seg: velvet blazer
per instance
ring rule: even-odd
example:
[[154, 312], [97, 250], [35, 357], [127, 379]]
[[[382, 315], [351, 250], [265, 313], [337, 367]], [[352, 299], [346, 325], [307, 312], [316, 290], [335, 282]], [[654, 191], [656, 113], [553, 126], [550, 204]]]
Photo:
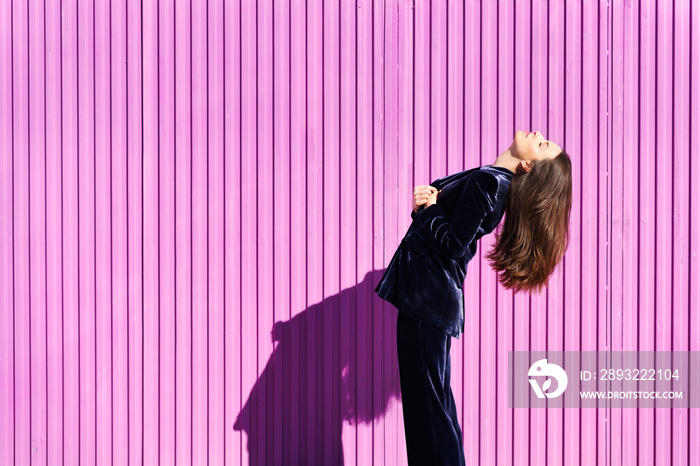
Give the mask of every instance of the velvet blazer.
[[437, 179], [429, 184], [440, 190], [435, 204], [411, 213], [413, 220], [375, 289], [379, 296], [394, 305], [399, 311], [436, 328], [457, 339], [464, 330], [464, 301], [463, 286], [468, 263], [475, 254], [478, 240], [495, 229], [502, 219], [505, 197], [514, 173], [508, 169], [486, 165]]

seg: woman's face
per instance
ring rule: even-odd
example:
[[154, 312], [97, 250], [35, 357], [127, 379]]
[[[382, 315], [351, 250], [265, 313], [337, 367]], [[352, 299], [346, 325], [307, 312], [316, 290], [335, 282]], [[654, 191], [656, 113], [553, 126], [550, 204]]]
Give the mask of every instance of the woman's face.
[[522, 131], [517, 131], [511, 146], [511, 152], [516, 152], [513, 155], [522, 160], [529, 162], [539, 160], [554, 158], [562, 151], [562, 148], [552, 141], [545, 139], [539, 131], [532, 132]]

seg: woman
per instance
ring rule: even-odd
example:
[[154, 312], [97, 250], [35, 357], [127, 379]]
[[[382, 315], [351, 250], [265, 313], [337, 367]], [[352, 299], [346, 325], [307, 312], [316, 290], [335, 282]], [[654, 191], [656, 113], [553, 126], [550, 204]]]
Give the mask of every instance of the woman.
[[379, 296], [391, 303], [399, 310], [397, 325], [397, 343], [406, 440], [409, 465], [439, 464], [450, 465], [465, 465], [461, 431], [450, 383], [450, 337], [458, 338], [464, 330], [464, 298], [462, 289], [468, 263], [475, 254], [478, 239], [496, 229], [505, 212], [505, 221], [494, 248], [487, 256], [503, 286], [516, 292], [538, 290], [547, 285], [550, 276], [562, 258], [568, 243], [568, 227], [572, 195], [570, 158], [562, 148], [539, 133], [517, 131], [510, 147], [498, 157], [494, 163], [448, 176], [414, 188], [412, 223], [375, 289]]

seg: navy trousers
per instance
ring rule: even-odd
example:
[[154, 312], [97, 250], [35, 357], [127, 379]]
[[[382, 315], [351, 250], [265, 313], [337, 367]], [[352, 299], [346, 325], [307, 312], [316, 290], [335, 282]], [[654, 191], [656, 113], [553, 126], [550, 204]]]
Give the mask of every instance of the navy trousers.
[[397, 323], [397, 343], [400, 379], [408, 460], [409, 465], [440, 465], [461, 466], [465, 464], [462, 436], [453, 395], [450, 385], [451, 364], [450, 359], [451, 337], [435, 327], [430, 326], [399, 312]]

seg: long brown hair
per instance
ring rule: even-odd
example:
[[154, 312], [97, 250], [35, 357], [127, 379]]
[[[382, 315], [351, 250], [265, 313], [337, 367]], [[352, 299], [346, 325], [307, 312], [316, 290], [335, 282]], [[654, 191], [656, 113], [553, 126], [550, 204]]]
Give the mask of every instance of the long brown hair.
[[568, 154], [563, 150], [555, 158], [534, 161], [529, 172], [516, 173], [511, 181], [504, 205], [505, 209], [505, 218], [502, 230], [496, 234], [496, 245], [486, 256], [492, 266], [499, 274], [498, 280], [508, 289], [532, 292], [535, 288], [539, 292], [543, 286], [547, 286], [550, 276], [563, 257], [569, 242], [569, 222], [572, 200], [572, 185], [571, 162]]

